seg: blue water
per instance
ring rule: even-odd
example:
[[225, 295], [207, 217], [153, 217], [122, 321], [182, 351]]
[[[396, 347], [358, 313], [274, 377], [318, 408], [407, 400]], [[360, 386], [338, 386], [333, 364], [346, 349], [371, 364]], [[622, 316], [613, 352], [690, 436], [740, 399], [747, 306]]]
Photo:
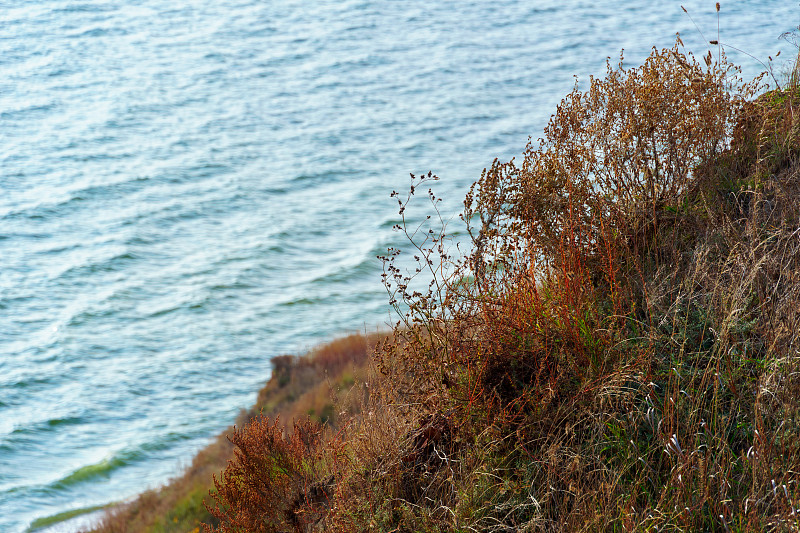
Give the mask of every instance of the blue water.
[[[36, 518], [122, 499], [162, 483], [186, 466], [195, 452], [254, 400], [257, 389], [268, 378], [270, 356], [301, 351], [341, 333], [374, 330], [391, 321], [377, 255], [403, 242], [391, 228], [398, 219], [389, 192], [407, 188], [408, 173], [437, 172], [446, 215], [455, 212], [469, 185], [493, 159], [520, 155], [530, 135], [537, 137], [562, 96], [580, 79], [603, 73], [605, 60], [625, 48], [629, 63], [640, 62], [652, 46], [669, 46], [680, 31], [687, 46], [704, 54], [703, 38], [676, 2], [445, 1], [121, 0], [112, 1], [0, 0], [0, 532], [21, 532]], [[777, 37], [800, 23], [798, 7], [780, 0], [724, 4], [720, 20], [722, 40], [763, 60], [783, 49], [782, 60], [797, 50]], [[716, 38], [717, 19], [712, 2], [684, 1], [706, 38]], [[728, 50], [749, 76], [763, 69], [753, 58]]]

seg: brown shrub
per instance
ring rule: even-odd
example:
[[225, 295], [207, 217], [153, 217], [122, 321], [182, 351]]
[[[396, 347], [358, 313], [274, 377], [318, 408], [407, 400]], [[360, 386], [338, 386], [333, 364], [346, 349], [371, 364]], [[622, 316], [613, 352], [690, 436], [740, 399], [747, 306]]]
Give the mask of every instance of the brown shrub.
[[217, 505], [207, 508], [220, 523], [218, 527], [206, 526], [205, 530], [223, 533], [244, 531], [256, 533], [268, 533], [291, 530], [304, 531], [321, 520], [323, 515], [321, 509], [328, 505], [331, 480], [330, 473], [326, 468], [322, 451], [324, 444], [322, 428], [309, 422], [296, 422], [289, 436], [277, 418], [273, 421], [259, 416], [243, 428], [232, 432], [230, 439], [235, 446], [234, 458], [219, 477], [214, 476], [214, 490], [211, 494]]
[[[403, 315], [395, 342], [380, 353], [379, 366], [393, 392], [392, 402], [416, 407], [405, 416], [425, 420], [425, 413], [456, 412], [457, 437], [484, 451], [461, 458], [461, 492], [455, 502], [436, 492], [416, 494], [411, 503], [420, 509], [442, 506], [454, 511], [449, 527], [526, 528], [543, 530], [669, 527], [696, 530], [796, 526], [791, 509], [800, 453], [795, 436], [797, 344], [800, 327], [800, 241], [797, 237], [800, 174], [796, 88], [774, 91], [752, 102], [759, 81], [743, 83], [731, 66], [705, 58], [705, 68], [678, 47], [654, 52], [641, 68], [610, 68], [605, 79], [592, 79], [588, 91], [575, 90], [563, 100], [538, 144], [529, 143], [522, 164], [494, 162], [468, 194], [464, 216], [474, 245], [466, 258], [453, 260], [443, 249], [444, 231], [406, 230], [419, 264], [410, 274], [396, 266], [397, 250], [387, 256], [386, 286]], [[503, 503], [486, 504], [489, 474], [506, 486], [525, 480]], [[411, 287], [422, 272], [432, 279], [426, 292]], [[436, 177], [429, 175], [414, 181], [402, 213], [416, 190]], [[779, 481], [787, 487], [783, 498], [777, 498]]]

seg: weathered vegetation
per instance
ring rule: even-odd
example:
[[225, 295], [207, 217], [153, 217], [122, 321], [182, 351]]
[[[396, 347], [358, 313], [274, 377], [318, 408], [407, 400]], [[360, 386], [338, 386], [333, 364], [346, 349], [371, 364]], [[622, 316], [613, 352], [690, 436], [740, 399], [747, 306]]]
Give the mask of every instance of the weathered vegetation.
[[[403, 218], [417, 267], [399, 267], [403, 255], [394, 249], [386, 259], [385, 282], [401, 318], [392, 336], [375, 350], [371, 371], [355, 379], [341, 411], [349, 413], [329, 425], [295, 419], [293, 432], [273, 418], [257, 418], [232, 434], [235, 453], [205, 503], [213, 518], [205, 528], [210, 532], [347, 531], [780, 531], [800, 528], [800, 347], [800, 106], [800, 92], [795, 83], [758, 96], [758, 81], [745, 83], [723, 57], [698, 60], [677, 46], [656, 51], [638, 68], [609, 67], [607, 76], [565, 97], [539, 141], [529, 143], [521, 162], [493, 162], [467, 195], [463, 219], [471, 235], [470, 250], [452, 257], [443, 228], [425, 225], [436, 220], [436, 197], [429, 191], [433, 212], [422, 224]], [[398, 198], [402, 216], [416, 193], [435, 179], [431, 174], [413, 179], [407, 199]]]

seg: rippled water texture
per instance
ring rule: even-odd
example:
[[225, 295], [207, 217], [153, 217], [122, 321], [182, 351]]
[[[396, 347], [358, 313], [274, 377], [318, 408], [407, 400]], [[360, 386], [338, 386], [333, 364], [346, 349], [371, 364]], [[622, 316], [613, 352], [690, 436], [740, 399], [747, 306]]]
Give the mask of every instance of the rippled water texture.
[[[559, 99], [574, 86], [573, 75], [603, 74], [606, 56], [616, 57], [624, 46], [631, 62], [640, 62], [652, 45], [669, 46], [678, 30], [688, 46], [704, 53], [702, 38], [676, 2], [441, 1], [112, 1], [0, 1], [0, 532], [20, 532], [37, 518], [126, 498], [175, 474], [210, 437], [231, 422], [269, 375], [269, 356], [300, 351], [339, 333], [376, 328], [390, 320], [376, 255], [401, 242], [391, 228], [397, 219], [389, 192], [407, 187], [408, 173], [434, 171], [443, 177], [436, 192], [446, 197], [445, 212], [455, 211], [468, 186], [493, 159], [520, 155], [529, 135], [538, 136]], [[781, 49], [790, 57], [794, 49], [776, 38], [798, 23], [797, 7], [775, 0], [722, 5], [722, 40], [763, 59]], [[693, 17], [709, 39], [717, 37], [713, 2], [688, 2]], [[751, 75], [762, 69], [754, 60], [731, 51]]]

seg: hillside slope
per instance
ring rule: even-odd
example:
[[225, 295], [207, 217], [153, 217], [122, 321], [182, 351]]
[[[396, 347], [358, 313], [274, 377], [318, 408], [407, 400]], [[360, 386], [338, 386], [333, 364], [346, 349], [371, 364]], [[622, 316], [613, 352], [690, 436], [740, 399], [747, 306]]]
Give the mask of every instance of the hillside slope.
[[472, 238], [471, 249], [453, 259], [442, 228], [435, 226], [437, 198], [428, 190], [432, 216], [419, 223], [406, 209], [436, 176], [414, 178], [407, 198], [396, 194], [416, 268], [399, 267], [406, 254], [392, 249], [386, 259], [385, 280], [401, 318], [392, 341], [381, 346], [374, 361], [378, 369], [364, 407], [334, 435], [307, 423], [289, 437], [268, 420], [258, 420], [235, 435], [236, 458], [216, 482], [213, 532], [324, 531], [764, 531], [797, 528], [800, 503], [800, 357], [798, 351], [800, 324], [800, 101], [796, 84], [755, 97], [760, 84], [739, 80], [736, 69], [707, 55], [700, 63], [677, 42], [674, 48], [654, 52], [640, 68], [609, 67], [605, 79], [592, 79], [588, 91], [575, 90], [562, 101], [539, 142], [529, 144], [521, 162], [494, 163], [468, 193], [463, 217]]
[[363, 381], [368, 369], [369, 358], [380, 335], [350, 335], [327, 343], [300, 357], [286, 355], [273, 358], [273, 373], [263, 388], [259, 391], [256, 404], [238, 417], [236, 425], [221, 434], [194, 458], [190, 467], [181, 475], [162, 488], [144, 493], [130, 503], [111, 509], [95, 532], [100, 533], [183, 533], [202, 530], [202, 523], [217, 524], [203, 505], [203, 500], [210, 500], [209, 492], [213, 487], [213, 476], [219, 474], [233, 457], [234, 446], [228, 438], [233, 432], [258, 416], [263, 416], [288, 422], [290, 426], [293, 420], [310, 419], [334, 428], [339, 424], [343, 409], [353, 415], [357, 402], [352, 401], [355, 379]]
[[[407, 209], [437, 178], [430, 174], [413, 179], [407, 197], [395, 193], [411, 254], [392, 249], [385, 259], [385, 282], [400, 318], [392, 336], [375, 348], [371, 372], [355, 379], [340, 407], [313, 407], [300, 397], [294, 412], [314, 415], [287, 428], [272, 416], [255, 418], [229, 435], [235, 450], [207, 499], [207, 532], [341, 531], [774, 531], [800, 528], [800, 352], [800, 92], [795, 84], [757, 96], [760, 85], [739, 80], [736, 69], [707, 55], [700, 63], [678, 43], [673, 49], [655, 50], [640, 68], [609, 67], [606, 76], [565, 97], [538, 142], [530, 142], [520, 162], [494, 162], [467, 195], [463, 216], [472, 244], [453, 258], [429, 188], [430, 217], [414, 218]], [[273, 415], [293, 397], [279, 394], [282, 387], [315, 370], [279, 361], [270, 392], [259, 398]], [[404, 257], [413, 256], [416, 264], [407, 270]], [[181, 518], [161, 513], [160, 523]]]

